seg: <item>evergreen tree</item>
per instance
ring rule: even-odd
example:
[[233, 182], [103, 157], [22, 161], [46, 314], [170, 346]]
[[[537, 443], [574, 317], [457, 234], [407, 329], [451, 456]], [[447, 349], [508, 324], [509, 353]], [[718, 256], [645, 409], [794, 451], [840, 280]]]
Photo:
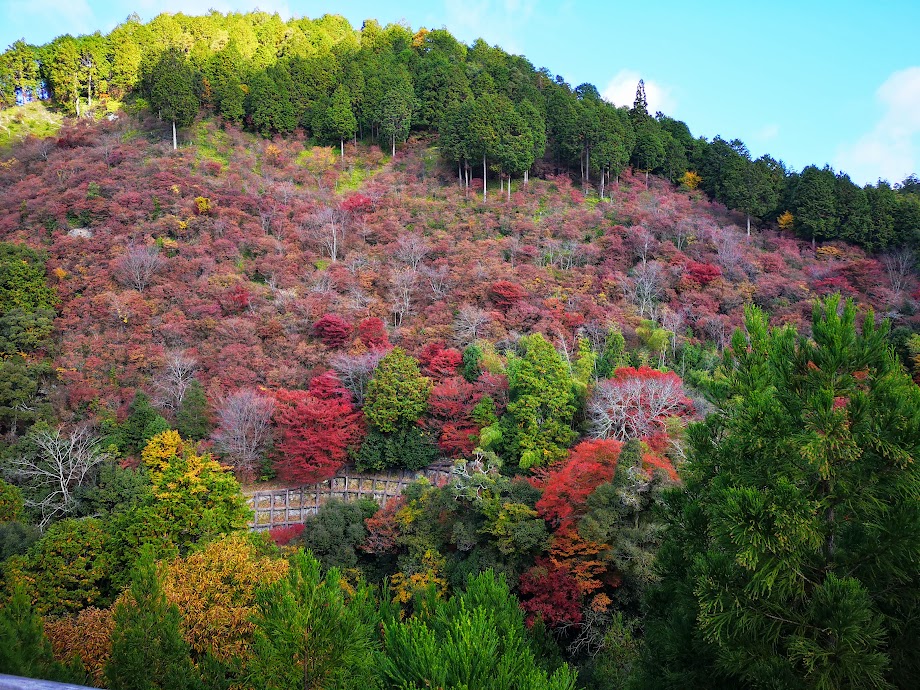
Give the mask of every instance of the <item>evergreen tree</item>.
[[196, 378], [190, 384], [183, 398], [176, 415], [176, 429], [182, 437], [194, 440], [202, 440], [210, 434], [211, 428], [208, 413], [208, 405], [203, 386]]
[[149, 76], [149, 98], [152, 109], [166, 119], [172, 122], [173, 148], [177, 148], [176, 128], [190, 125], [198, 112], [200, 105], [196, 91], [196, 77], [192, 67], [184, 55], [177, 48], [171, 48], [165, 51], [153, 67]]
[[344, 140], [353, 136], [357, 130], [357, 122], [352, 111], [351, 98], [348, 89], [340, 85], [333, 94], [326, 115], [326, 126], [328, 134], [332, 137], [340, 139], [341, 155], [344, 159]]
[[390, 139], [391, 147], [391, 154], [395, 156], [396, 141], [404, 141], [407, 137], [411, 126], [414, 102], [414, 96], [410, 82], [406, 80], [399, 83], [389, 90], [384, 97], [380, 105], [379, 116], [381, 134]]
[[520, 339], [524, 352], [522, 357], [511, 356], [508, 363], [509, 401], [506, 412], [498, 426], [483, 430], [481, 439], [488, 445], [499, 445], [524, 469], [546, 465], [565, 456], [567, 447], [577, 436], [571, 425], [576, 409], [573, 385], [568, 366], [552, 345], [538, 333]]
[[168, 424], [151, 405], [149, 397], [143, 391], [138, 391], [129, 407], [129, 412], [128, 416], [118, 429], [116, 436], [116, 443], [121, 452], [136, 456], [140, 455], [150, 438], [169, 428]]
[[299, 549], [291, 556], [288, 576], [258, 592], [253, 653], [248, 670], [250, 686], [274, 690], [287, 690], [297, 688], [328, 688], [370, 690], [381, 686], [376, 664], [376, 637], [373, 621], [376, 615], [373, 599], [366, 587], [360, 585], [347, 602], [339, 571], [333, 568], [322, 578], [320, 563], [310, 554]]
[[381, 359], [368, 386], [364, 407], [364, 414], [373, 427], [383, 432], [392, 432], [412, 426], [425, 412], [432, 385], [430, 379], [421, 375], [418, 362], [399, 347], [395, 347]]
[[69, 681], [78, 680], [75, 673], [70, 672], [54, 660], [50, 643], [45, 636], [42, 620], [33, 607], [26, 589], [22, 582], [15, 578], [11, 584], [11, 595], [0, 608], [0, 673], [12, 675], [51, 680]]
[[200, 687], [190, 656], [190, 649], [180, 633], [181, 619], [178, 607], [168, 603], [162, 588], [156, 564], [149, 550], [141, 558], [134, 573], [129, 593], [116, 604], [114, 612], [115, 627], [111, 639], [111, 656], [105, 670], [110, 690], [184, 690]]
[[855, 306], [849, 301], [841, 308], [839, 295], [815, 306], [811, 339], [798, 336], [791, 326], [769, 329], [764, 314], [752, 307], [747, 314], [747, 333], [735, 333], [714, 399], [720, 411], [690, 429], [691, 454], [684, 473], [685, 491], [670, 495], [668, 536], [658, 556], [663, 580], [648, 599], [647, 644], [641, 686], [659, 688], [910, 688], [920, 673], [920, 616], [920, 470], [914, 461], [920, 448], [920, 390], [909, 380], [886, 343], [888, 324], [877, 326], [871, 311], [857, 330]]
[[795, 228], [803, 237], [812, 241], [813, 247], [817, 240], [829, 240], [837, 237], [837, 207], [835, 193], [836, 179], [833, 172], [830, 168], [819, 169], [814, 166], [808, 166], [803, 171], [793, 191], [793, 206], [792, 210], [795, 220]]

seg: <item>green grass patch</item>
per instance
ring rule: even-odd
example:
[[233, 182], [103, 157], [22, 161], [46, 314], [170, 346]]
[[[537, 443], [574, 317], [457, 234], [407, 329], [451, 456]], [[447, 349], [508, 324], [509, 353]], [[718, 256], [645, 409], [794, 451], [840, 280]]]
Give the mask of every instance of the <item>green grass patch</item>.
[[54, 135], [60, 129], [63, 119], [61, 115], [50, 110], [42, 102], [34, 102], [23, 106], [19, 106], [0, 111], [0, 147], [6, 147], [25, 138], [30, 135], [42, 138]]
[[196, 147], [196, 152], [199, 162], [208, 161], [218, 162], [223, 165], [229, 165], [229, 156], [226, 152], [228, 143], [228, 138], [225, 132], [214, 127], [211, 123], [206, 121], [197, 123], [194, 127], [194, 132], [191, 138]]

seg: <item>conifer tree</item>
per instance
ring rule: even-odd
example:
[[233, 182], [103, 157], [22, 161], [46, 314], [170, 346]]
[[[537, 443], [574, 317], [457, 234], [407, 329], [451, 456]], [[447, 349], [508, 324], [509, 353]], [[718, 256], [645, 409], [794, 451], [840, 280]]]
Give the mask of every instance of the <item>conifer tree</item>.
[[920, 678], [920, 616], [920, 471], [915, 460], [920, 449], [920, 391], [907, 376], [886, 343], [888, 324], [876, 325], [871, 311], [857, 330], [855, 306], [835, 296], [815, 306], [811, 338], [800, 337], [791, 326], [769, 329], [765, 315], [753, 307], [747, 312], [747, 332], [736, 332], [722, 371], [724, 379], [714, 399], [720, 411], [689, 431], [692, 449], [684, 476], [686, 492], [671, 494], [668, 536], [658, 556], [663, 580], [648, 599], [647, 647], [640, 686], [660, 688], [909, 688]]
[[520, 339], [525, 351], [522, 357], [509, 357], [508, 372], [510, 401], [505, 414], [499, 424], [483, 430], [481, 440], [487, 445], [501, 446], [518, 461], [522, 469], [546, 465], [565, 456], [566, 448], [577, 436], [571, 425], [576, 410], [574, 389], [568, 366], [553, 346], [541, 334], [537, 333]]
[[294, 688], [330, 688], [368, 690], [379, 687], [379, 676], [375, 667], [377, 645], [373, 622], [375, 616], [373, 600], [368, 590], [361, 585], [347, 603], [338, 570], [333, 568], [322, 578], [320, 563], [309, 553], [299, 549], [291, 556], [288, 576], [256, 594], [258, 610], [254, 619], [256, 627], [253, 654], [248, 673], [251, 686], [274, 690], [286, 690]]
[[208, 417], [208, 405], [204, 390], [200, 382], [196, 379], [191, 382], [183, 398], [176, 416], [176, 429], [182, 437], [194, 440], [200, 440], [206, 438], [211, 430]]
[[176, 128], [190, 125], [197, 114], [200, 104], [195, 89], [195, 73], [184, 55], [177, 48], [169, 48], [161, 57], [154, 66], [149, 76], [150, 90], [149, 94], [151, 107], [172, 124], [173, 149], [177, 148]]
[[0, 610], [0, 673], [35, 678], [58, 680], [70, 680], [67, 670], [54, 660], [50, 643], [45, 636], [41, 618], [32, 606], [29, 596], [23, 583], [17, 579], [12, 582], [10, 599], [2, 601]]
[[114, 612], [115, 629], [112, 634], [112, 650], [106, 673], [110, 690], [184, 690], [199, 687], [190, 655], [190, 649], [180, 633], [180, 614], [177, 607], [168, 603], [162, 588], [157, 568], [150, 551], [145, 551], [136, 568], [128, 595], [116, 604]]

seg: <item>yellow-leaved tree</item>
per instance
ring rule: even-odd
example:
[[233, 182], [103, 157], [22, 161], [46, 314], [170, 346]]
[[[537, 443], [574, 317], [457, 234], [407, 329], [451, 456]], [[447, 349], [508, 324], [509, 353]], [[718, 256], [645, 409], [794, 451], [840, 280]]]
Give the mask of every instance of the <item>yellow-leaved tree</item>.
[[257, 535], [239, 533], [213, 541], [204, 548], [184, 558], [176, 559], [167, 566], [162, 585], [167, 601], [177, 606], [182, 616], [181, 630], [194, 655], [202, 658], [207, 652], [223, 663], [235, 658], [245, 659], [249, 656], [254, 627], [251, 620], [255, 611], [256, 591], [260, 588], [275, 583], [287, 574], [288, 560], [270, 556], [265, 543]]

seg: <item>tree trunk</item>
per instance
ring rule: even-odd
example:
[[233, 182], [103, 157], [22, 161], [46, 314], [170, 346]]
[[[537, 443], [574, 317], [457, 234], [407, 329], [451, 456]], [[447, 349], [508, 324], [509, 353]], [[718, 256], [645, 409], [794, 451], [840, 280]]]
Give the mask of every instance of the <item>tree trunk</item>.
[[509, 177], [507, 185], [507, 198], [510, 203], [511, 199], [511, 177], [509, 174]]
[[649, 172], [648, 168], [645, 172], [645, 181], [646, 189], [648, 189], [648, 180], [649, 176]]
[[92, 89], [91, 72], [88, 75], [88, 109], [92, 109]]
[[173, 149], [176, 150], [177, 148], [177, 141], [176, 124], [174, 119], [172, 122], [172, 131], [173, 145]]
[[747, 213], [746, 217], [747, 237], [750, 238], [751, 232], [751, 221], [749, 213], [748, 215]]
[[344, 138], [340, 138], [340, 150], [341, 158], [344, 159]]
[[606, 173], [602, 170], [601, 172], [600, 183], [600, 199], [603, 200], [604, 198], [604, 187], [605, 177]]
[[487, 199], [487, 178], [486, 157], [484, 153], [483, 158], [483, 201], [485, 202]]
[[523, 179], [524, 185], [527, 186], [529, 185], [529, 170], [525, 170], [524, 172]]
[[395, 157], [395, 133], [394, 133], [391, 138], [392, 146], [392, 157]]

